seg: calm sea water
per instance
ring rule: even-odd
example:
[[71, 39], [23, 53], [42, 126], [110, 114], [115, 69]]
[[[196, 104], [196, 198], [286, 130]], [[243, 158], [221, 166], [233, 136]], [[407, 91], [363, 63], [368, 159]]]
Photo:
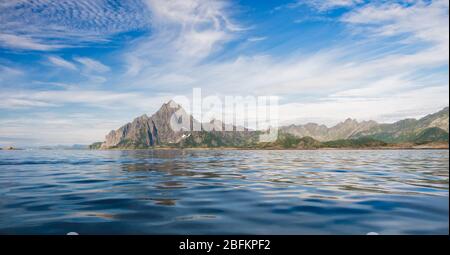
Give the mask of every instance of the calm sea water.
[[365, 234], [369, 232], [377, 232], [381, 234], [449, 234], [449, 150], [329, 151], [290, 151], [178, 150], [168, 151], [62, 151], [0, 151], [0, 234], [65, 234], [73, 231], [83, 234]]

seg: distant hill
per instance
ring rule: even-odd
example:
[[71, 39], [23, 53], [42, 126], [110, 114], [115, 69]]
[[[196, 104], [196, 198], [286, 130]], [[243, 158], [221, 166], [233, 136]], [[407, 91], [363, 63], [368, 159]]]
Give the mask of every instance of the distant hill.
[[378, 123], [374, 121], [367, 121], [359, 122], [353, 119], [348, 118], [343, 122], [339, 123], [332, 127], [328, 128], [327, 126], [314, 123], [310, 123], [303, 125], [292, 125], [280, 127], [280, 131], [294, 135], [298, 137], [311, 137], [317, 140], [322, 141], [327, 141], [341, 139], [346, 139], [351, 137], [359, 132], [369, 129], [378, 125]]
[[371, 138], [365, 137], [361, 137], [363, 138], [351, 139], [343, 139], [331, 141], [324, 142], [321, 144], [325, 147], [330, 148], [374, 148], [383, 147], [389, 145], [385, 142], [381, 141]]
[[[359, 122], [350, 118], [334, 126], [329, 128], [324, 125], [319, 125], [315, 123], [310, 123], [303, 125], [292, 125], [281, 127], [280, 130], [285, 133], [289, 133], [298, 137], [311, 137], [322, 142], [334, 140], [351, 139], [366, 137], [382, 141], [388, 143], [411, 142], [415, 141], [420, 133], [428, 128], [436, 127], [446, 132], [448, 138], [449, 122], [449, 108], [447, 107], [436, 113], [428, 115], [418, 120], [414, 119], [404, 119], [391, 124], [380, 124], [374, 121], [365, 121]], [[445, 134], [441, 134], [441, 138], [445, 138]], [[438, 141], [446, 141], [441, 139]]]
[[[433, 114], [428, 115], [418, 120], [414, 119], [404, 119], [391, 124], [380, 124], [363, 131], [361, 131], [351, 136], [350, 138], [368, 137], [390, 143], [414, 142], [422, 136], [426, 135], [430, 136], [431, 134], [439, 131], [439, 136], [434, 136], [434, 141], [448, 141], [449, 121], [449, 108], [447, 107], [442, 110]], [[425, 131], [431, 128], [437, 128], [440, 130], [432, 129], [429, 131]]]
[[[162, 105], [160, 109], [150, 117], [143, 115], [107, 134], [104, 142], [98, 142], [89, 146], [90, 149], [142, 149], [158, 147], [191, 148], [218, 148], [222, 147], [268, 149], [307, 149], [330, 148], [374, 148], [394, 145], [398, 143], [407, 144], [448, 143], [448, 121], [449, 111], [448, 107], [436, 113], [428, 115], [418, 120], [414, 119], [406, 119], [390, 124], [380, 124], [374, 121], [367, 121], [359, 122], [353, 119], [348, 119], [330, 128], [313, 123], [302, 125], [293, 125], [281, 127], [276, 141], [268, 143], [259, 143], [259, 136], [263, 131], [237, 131], [236, 127], [216, 120], [206, 123], [200, 123], [191, 116], [179, 105], [171, 101]], [[172, 130], [170, 123], [179, 123], [179, 130]], [[200, 131], [190, 131], [194, 126], [201, 127]], [[235, 131], [221, 131], [225, 127]], [[190, 119], [191, 124], [186, 124], [185, 119]]]
[[431, 127], [433, 128], [429, 128], [425, 129], [417, 134], [414, 140], [415, 143], [420, 144], [435, 142], [443, 142], [441, 141], [448, 142], [449, 140], [449, 133], [444, 130], [440, 128], [436, 127]]
[[278, 138], [275, 142], [269, 143], [261, 143], [257, 145], [258, 148], [265, 149], [278, 149], [276, 148], [283, 149], [317, 149], [322, 147], [322, 143], [318, 141], [311, 137], [301, 137], [301, 138], [291, 134], [281, 132], [283, 133], [279, 133]]
[[[82, 150], [90, 148], [91, 145], [75, 144], [71, 145], [62, 145], [44, 146], [43, 146], [36, 147], [43, 150]], [[31, 148], [33, 148], [32, 146]]]

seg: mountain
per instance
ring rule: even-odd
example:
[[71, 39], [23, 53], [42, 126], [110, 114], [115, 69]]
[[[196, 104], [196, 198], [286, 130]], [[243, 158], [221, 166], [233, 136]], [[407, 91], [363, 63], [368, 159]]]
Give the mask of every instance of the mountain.
[[322, 145], [323, 147], [332, 148], [375, 148], [387, 146], [388, 144], [382, 141], [371, 138], [365, 137], [361, 137], [363, 138], [351, 139], [340, 139], [331, 141], [323, 142]]
[[[253, 146], [257, 141], [259, 133], [255, 132], [243, 131], [238, 132], [232, 131], [220, 131], [225, 127], [230, 130], [237, 130], [234, 126], [223, 123], [218, 120], [212, 120], [207, 123], [201, 123], [185, 112], [183, 108], [173, 101], [164, 104], [157, 112], [150, 117], [143, 115], [128, 123], [116, 130], [112, 130], [105, 138], [105, 142], [92, 144], [89, 148], [94, 149], [131, 148], [148, 148], [157, 146], [162, 147], [244, 147]], [[179, 130], [175, 131], [171, 128], [171, 123], [179, 124]], [[200, 127], [201, 131], [192, 131], [194, 126]], [[191, 125], [187, 126], [188, 121], [182, 121], [190, 119]]]
[[298, 137], [294, 135], [287, 133], [279, 133], [276, 141], [271, 143], [261, 143], [257, 145], [257, 148], [264, 149], [317, 149], [323, 147], [321, 143], [313, 138], [308, 136], [304, 137]]
[[357, 133], [362, 131], [367, 130], [378, 125], [375, 121], [367, 121], [359, 122], [353, 119], [348, 118], [343, 122], [339, 123], [333, 127], [329, 128], [324, 125], [319, 125], [315, 123], [310, 123], [303, 125], [293, 125], [281, 127], [280, 131], [284, 133], [288, 133], [300, 137], [304, 137], [308, 136], [320, 141], [327, 141], [341, 139], [346, 139], [351, 137]]
[[[184, 109], [173, 101], [169, 101], [168, 103], [163, 104], [161, 108], [154, 114], [150, 117], [144, 114], [116, 130], [112, 130], [106, 137], [105, 141], [99, 147], [103, 149], [112, 148], [145, 148], [155, 146], [160, 146], [174, 144], [178, 143], [183, 138], [184, 130], [189, 130], [190, 126], [181, 126], [179, 131], [174, 131], [171, 127], [171, 120], [178, 124], [183, 123], [183, 119], [193, 118], [186, 113]], [[194, 125], [198, 123], [194, 119], [193, 121]]]
[[359, 122], [350, 118], [334, 126], [329, 128], [324, 125], [319, 125], [314, 123], [310, 123], [303, 125], [293, 125], [281, 127], [280, 132], [287, 133], [300, 137], [310, 137], [323, 142], [337, 140], [350, 139], [369, 138], [389, 143], [415, 142], [428, 128], [434, 128], [426, 134], [430, 135], [430, 133], [437, 132], [435, 128], [439, 128], [442, 132], [433, 136], [433, 141], [445, 141], [445, 137], [448, 137], [449, 123], [449, 108], [447, 107], [440, 111], [426, 116], [418, 120], [414, 119], [404, 119], [391, 124], [380, 124], [374, 121], [365, 121]]
[[90, 148], [91, 145], [75, 144], [71, 145], [50, 145], [34, 147], [27, 147], [33, 149], [37, 148], [43, 150], [82, 150]]
[[416, 137], [414, 140], [415, 143], [420, 144], [430, 143], [435, 142], [442, 141], [447, 142], [449, 141], [449, 137], [448, 132], [440, 128], [436, 127], [431, 127], [433, 128], [429, 128], [425, 129], [416, 135]]
[[194, 147], [206, 148], [223, 147], [246, 148], [254, 148], [258, 144], [259, 136], [260, 132], [252, 131], [198, 131], [194, 132], [190, 132], [186, 136], [186, 138], [181, 141], [177, 146], [182, 148], [189, 147], [187, 148]]
[[[414, 145], [421, 145], [429, 143], [448, 143], [448, 123], [449, 111], [448, 107], [436, 113], [428, 115], [418, 120], [414, 119], [406, 119], [390, 124], [380, 124], [374, 121], [365, 121], [359, 122], [350, 118], [330, 128], [313, 123], [309, 123], [305, 125], [293, 125], [281, 127], [276, 142], [259, 143], [259, 135], [264, 132], [251, 130], [237, 131], [236, 127], [222, 122], [218, 120], [202, 123], [196, 120], [179, 105], [171, 100], [161, 106], [159, 110], [151, 116], [143, 115], [106, 135], [105, 141], [95, 143], [89, 146], [90, 149], [102, 149], [127, 148], [131, 149], [161, 147], [174, 147], [178, 148], [195, 147], [224, 147], [270, 149], [306, 149], [329, 148], [375, 148], [394, 145], [398, 143]], [[190, 131], [194, 127], [199, 127], [201, 131]], [[172, 125], [176, 125], [179, 129], [173, 130]], [[222, 131], [225, 127], [232, 131]]]
[[430, 137], [430, 133], [439, 132], [440, 136], [433, 136], [434, 141], [445, 141], [441, 139], [446, 136], [448, 142], [449, 120], [449, 108], [447, 107], [440, 111], [426, 116], [417, 120], [415, 119], [404, 119], [391, 124], [382, 124], [376, 125], [368, 129], [353, 134], [350, 138], [368, 137], [390, 143], [398, 143], [415, 141], [418, 139], [423, 139], [424, 134]]

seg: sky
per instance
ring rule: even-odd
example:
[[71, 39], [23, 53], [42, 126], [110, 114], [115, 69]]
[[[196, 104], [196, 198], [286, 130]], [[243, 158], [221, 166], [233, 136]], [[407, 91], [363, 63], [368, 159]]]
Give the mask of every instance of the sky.
[[151, 114], [174, 96], [191, 95], [193, 88], [202, 88], [202, 95], [278, 96], [280, 122], [300, 124], [310, 122], [333, 125], [349, 117], [390, 123], [404, 118], [418, 118], [441, 109], [449, 104], [449, 0], [424, 1], [420, 0], [389, 1], [343, 0], [286, 0], [282, 1], [216, 0], [0, 0], [0, 146], [17, 145], [87, 144], [103, 140], [107, 133], [143, 114]]

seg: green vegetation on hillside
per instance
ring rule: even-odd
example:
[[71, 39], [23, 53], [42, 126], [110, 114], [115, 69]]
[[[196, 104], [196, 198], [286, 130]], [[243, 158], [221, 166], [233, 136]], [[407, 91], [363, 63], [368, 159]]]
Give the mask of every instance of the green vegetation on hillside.
[[316, 149], [321, 147], [321, 143], [311, 137], [303, 137], [301, 138], [291, 134], [287, 133], [280, 132], [276, 141], [272, 143], [260, 144], [259, 147], [266, 148], [274, 147], [278, 147], [286, 149], [295, 149], [293, 148], [302, 149]]
[[322, 146], [328, 148], [363, 148], [376, 147], [380, 147], [387, 146], [388, 144], [382, 141], [367, 137], [361, 137], [363, 138], [351, 139], [343, 139], [331, 141], [324, 142], [323, 141]]
[[259, 132], [243, 132], [209, 131], [211, 132], [203, 131], [202, 131], [188, 133], [186, 138], [181, 141], [178, 145], [183, 148], [198, 147], [210, 148], [225, 147], [247, 148], [256, 146], [258, 140]]
[[449, 134], [444, 130], [437, 127], [432, 127], [434, 128], [428, 128], [419, 133], [413, 141], [417, 144], [422, 144], [434, 142], [448, 142], [449, 140]]
[[102, 142], [96, 142], [94, 143], [90, 145], [89, 144], [89, 149], [100, 149]]
[[356, 138], [367, 137], [389, 143], [411, 143], [434, 142], [443, 142], [448, 141], [448, 128], [449, 108], [447, 107], [440, 111], [426, 116], [420, 119], [404, 119], [391, 124], [379, 124], [369, 129], [356, 133], [349, 138]]
[[449, 142], [449, 134], [444, 130], [440, 128], [436, 127], [431, 127], [420, 131], [416, 131], [395, 133], [387, 133], [383, 132], [372, 135], [365, 136], [361, 138], [368, 138], [381, 141], [392, 144], [398, 143], [407, 142], [418, 144], [423, 144], [433, 142]]
[[[163, 148], [228, 148], [257, 149], [309, 149], [332, 148], [354, 148], [358, 149], [369, 148], [396, 147], [397, 143], [389, 143], [369, 137], [364, 137], [353, 139], [344, 139], [322, 142], [318, 141], [311, 137], [300, 137], [287, 133], [279, 133], [277, 140], [273, 142], [259, 143], [259, 136], [260, 132], [250, 131], [252, 132], [227, 132], [215, 131], [209, 132], [205, 131], [187, 133], [186, 137], [179, 143], [160, 145], [156, 147]], [[440, 128], [428, 128], [421, 132], [414, 140], [411, 144], [421, 145], [436, 142], [448, 142], [448, 133]], [[117, 146], [111, 148], [126, 149], [143, 149], [156, 148], [143, 142], [138, 143], [125, 139]], [[98, 142], [89, 146], [90, 149], [100, 149], [102, 143]]]

